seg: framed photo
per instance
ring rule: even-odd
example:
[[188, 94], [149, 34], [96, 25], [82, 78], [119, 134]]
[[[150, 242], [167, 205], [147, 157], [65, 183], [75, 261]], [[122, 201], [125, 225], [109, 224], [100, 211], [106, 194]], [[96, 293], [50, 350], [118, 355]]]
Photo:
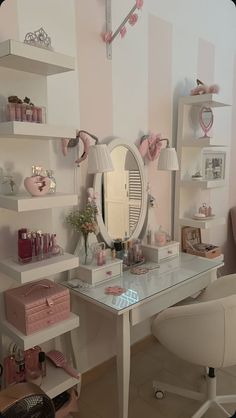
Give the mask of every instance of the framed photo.
[[226, 155], [226, 151], [214, 148], [214, 150], [212, 149], [204, 149], [202, 152], [202, 171], [203, 179], [206, 180], [224, 180], [225, 178], [225, 173]]

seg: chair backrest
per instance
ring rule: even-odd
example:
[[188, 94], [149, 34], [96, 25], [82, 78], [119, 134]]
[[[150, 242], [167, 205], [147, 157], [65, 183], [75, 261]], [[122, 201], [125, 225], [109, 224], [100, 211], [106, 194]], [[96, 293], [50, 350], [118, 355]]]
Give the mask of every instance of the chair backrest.
[[204, 301], [188, 305], [178, 306], [167, 309], [159, 314], [153, 322], [152, 329], [153, 333], [156, 337], [167, 349], [186, 361], [199, 365], [217, 368], [236, 364], [236, 294], [208, 301]]

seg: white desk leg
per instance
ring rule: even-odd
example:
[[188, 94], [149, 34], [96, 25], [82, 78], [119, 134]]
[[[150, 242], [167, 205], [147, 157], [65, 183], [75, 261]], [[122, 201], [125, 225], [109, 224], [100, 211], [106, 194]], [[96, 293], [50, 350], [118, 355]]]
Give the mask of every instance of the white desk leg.
[[130, 331], [129, 312], [125, 312], [124, 314], [117, 317], [117, 366], [118, 388], [118, 394], [119, 418], [128, 418], [129, 389], [130, 367]]

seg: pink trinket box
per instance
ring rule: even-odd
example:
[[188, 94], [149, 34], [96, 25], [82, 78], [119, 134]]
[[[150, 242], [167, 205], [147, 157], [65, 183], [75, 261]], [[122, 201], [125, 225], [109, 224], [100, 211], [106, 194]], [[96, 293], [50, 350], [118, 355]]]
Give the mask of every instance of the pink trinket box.
[[4, 292], [6, 318], [13, 326], [26, 335], [28, 335], [45, 328], [55, 323], [59, 322], [68, 318], [70, 314], [70, 294], [68, 289], [61, 285], [47, 279], [44, 279], [37, 282], [29, 283], [25, 285], [10, 289]]

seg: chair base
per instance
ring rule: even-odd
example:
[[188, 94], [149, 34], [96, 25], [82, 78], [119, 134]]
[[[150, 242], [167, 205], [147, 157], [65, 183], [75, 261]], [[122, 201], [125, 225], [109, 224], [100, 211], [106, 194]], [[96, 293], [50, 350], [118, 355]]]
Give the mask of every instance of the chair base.
[[224, 407], [220, 404], [231, 403], [236, 403], [236, 394], [230, 395], [216, 395], [216, 377], [212, 377], [206, 376], [207, 389], [206, 393], [202, 393], [189, 390], [170, 385], [162, 382], [156, 381], [153, 382], [153, 386], [154, 392], [156, 397], [160, 399], [164, 396], [164, 391], [168, 392], [194, 400], [203, 401], [203, 403], [201, 406], [190, 418], [201, 418], [211, 406], [216, 405], [221, 411], [225, 417], [232, 417], [232, 415], [226, 411]]

